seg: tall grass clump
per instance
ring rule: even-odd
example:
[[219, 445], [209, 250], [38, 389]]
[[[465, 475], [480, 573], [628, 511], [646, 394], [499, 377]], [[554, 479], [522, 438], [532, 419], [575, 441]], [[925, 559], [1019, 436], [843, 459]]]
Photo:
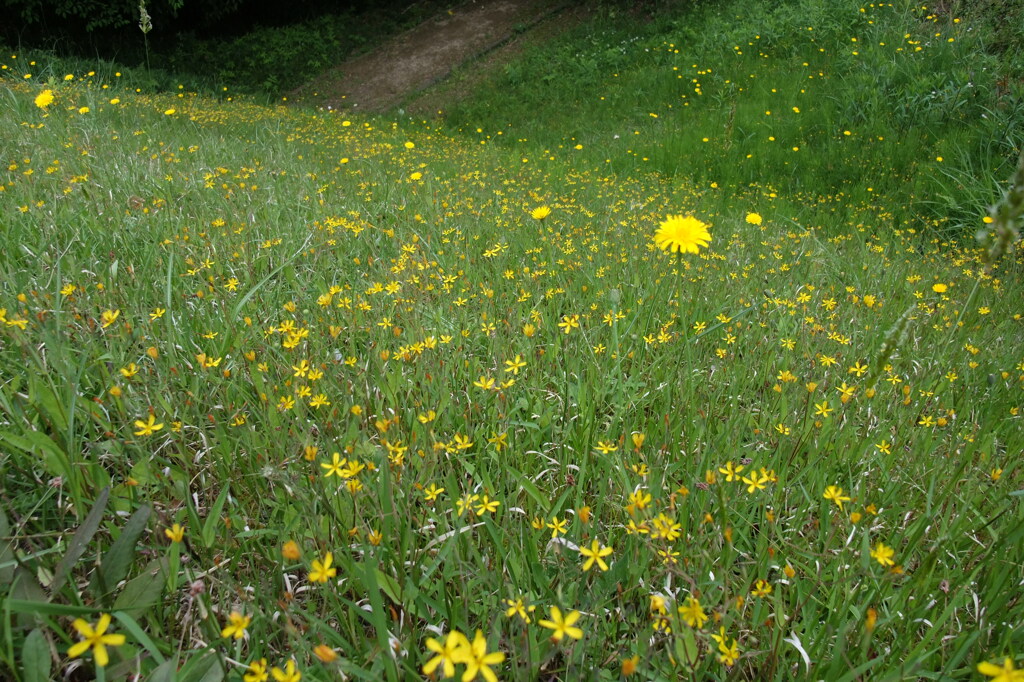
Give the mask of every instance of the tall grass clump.
[[[926, 228], [942, 220], [889, 192], [832, 191], [814, 181], [829, 145], [845, 145], [851, 167], [881, 163], [874, 139], [898, 134], [878, 119], [830, 133], [839, 104], [799, 99], [796, 75], [763, 89], [787, 87], [772, 111], [775, 143], [759, 127], [742, 140], [746, 158], [793, 159], [787, 175], [755, 178], [742, 166], [723, 174], [643, 160], [640, 144], [662, 130], [685, 141], [754, 125], [738, 112], [751, 85], [711, 107], [735, 82], [711, 51], [681, 60], [699, 65], [702, 90], [632, 126], [605, 109], [591, 138], [580, 131], [483, 127], [469, 139], [434, 122], [265, 106], [181, 92], [155, 95], [11, 54], [0, 60], [0, 200], [6, 212], [0, 243], [0, 676], [12, 679], [283, 680], [518, 679], [1014, 679], [1024, 665], [1024, 548], [1021, 311], [1019, 211], [995, 212], [1011, 231], [998, 258], [971, 240], [943, 241]], [[783, 155], [802, 115], [814, 120], [820, 145]], [[886, 8], [867, 16], [866, 32], [901, 24], [905, 15]], [[772, 50], [802, 54], [808, 45], [782, 32]], [[695, 133], [668, 123], [681, 111], [702, 113]], [[634, 138], [596, 150], [600, 130]], [[1010, 170], [985, 192], [1006, 191]], [[651, 59], [675, 61], [667, 45]], [[908, 124], [904, 139], [927, 134]]]

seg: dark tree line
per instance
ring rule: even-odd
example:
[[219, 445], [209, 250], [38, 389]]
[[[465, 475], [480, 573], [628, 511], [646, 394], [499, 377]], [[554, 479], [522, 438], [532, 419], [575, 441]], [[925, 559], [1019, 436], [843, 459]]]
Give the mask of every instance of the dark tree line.
[[49, 42], [69, 41], [81, 45], [138, 37], [143, 6], [153, 28], [149, 38], [157, 40], [169, 40], [179, 33], [189, 33], [205, 37], [234, 36], [245, 32], [254, 26], [271, 26], [288, 24], [329, 13], [401, 13], [417, 3], [410, 0], [295, 0], [288, 2], [277, 0], [144, 0], [144, 4], [137, 0], [0, 0], [0, 39], [11, 45], [27, 44], [43, 45]]

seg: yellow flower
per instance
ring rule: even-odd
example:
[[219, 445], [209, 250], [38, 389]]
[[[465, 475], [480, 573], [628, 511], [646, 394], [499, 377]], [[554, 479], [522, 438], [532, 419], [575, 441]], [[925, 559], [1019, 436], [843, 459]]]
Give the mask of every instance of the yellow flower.
[[298, 559], [301, 554], [300, 548], [296, 542], [289, 540], [284, 543], [281, 551], [283, 558], [293, 561]]
[[497, 682], [497, 676], [488, 666], [503, 662], [506, 655], [502, 652], [486, 653], [487, 643], [481, 630], [477, 630], [473, 642], [458, 652], [457, 662], [465, 663], [467, 668], [462, 678], [462, 682], [471, 682], [479, 673], [489, 682]]
[[549, 216], [551, 212], [550, 206], [543, 205], [534, 209], [531, 213], [531, 217], [536, 220], [542, 220]]
[[324, 664], [328, 664], [334, 661], [339, 657], [336, 651], [330, 647], [324, 644], [316, 645], [313, 650], [314, 655]]
[[120, 310], [112, 310], [114, 311], [108, 310], [104, 311], [101, 315], [101, 325], [104, 329], [112, 325], [120, 315]]
[[709, 225], [691, 216], [669, 216], [662, 222], [654, 236], [655, 244], [664, 251], [670, 251], [674, 253], [699, 253], [699, 247], [707, 247], [712, 239], [708, 229]]
[[496, 500], [491, 500], [488, 495], [484, 494], [476, 504], [478, 504], [475, 510], [476, 514], [481, 515], [488, 513], [496, 513], [497, 509], [500, 504], [500, 502]]
[[325, 583], [337, 574], [337, 569], [331, 565], [333, 561], [333, 556], [331, 552], [327, 552], [322, 561], [318, 559], [313, 560], [311, 569], [308, 576], [311, 582]]
[[558, 607], [552, 606], [550, 610], [551, 619], [537, 621], [540, 626], [553, 630], [551, 637], [552, 641], [559, 641], [565, 636], [578, 640], [583, 637], [583, 630], [573, 625], [580, 617], [579, 611], [571, 611], [563, 617], [562, 613]]
[[677, 611], [682, 616], [684, 620], [690, 627], [701, 628], [708, 618], [697, 598], [689, 596], [685, 605], [678, 607]]
[[601, 546], [598, 540], [594, 539], [590, 548], [582, 547], [579, 550], [582, 555], [587, 558], [583, 565], [582, 569], [585, 573], [596, 563], [603, 572], [608, 570], [608, 564], [604, 561], [603, 557], [613, 554], [613, 548], [606, 546]]
[[468, 653], [470, 646], [468, 639], [460, 631], [452, 630], [447, 635], [443, 644], [432, 638], [426, 639], [426, 648], [438, 655], [430, 659], [422, 668], [424, 674], [430, 676], [441, 665], [444, 678], [455, 676], [455, 663], [462, 662]]
[[222, 629], [221, 636], [227, 638], [233, 637], [237, 640], [243, 638], [246, 629], [251, 621], [251, 617], [242, 614], [236, 611], [232, 611], [229, 616], [229, 624]]
[[1002, 667], [988, 662], [982, 662], [977, 665], [978, 672], [988, 677], [994, 678], [992, 682], [1024, 682], [1024, 669], [1016, 669], [1013, 660], [1009, 657], [1005, 657]]
[[82, 640], [68, 649], [68, 655], [73, 658], [81, 656], [91, 648], [96, 664], [101, 667], [105, 667], [109, 662], [109, 656], [106, 649], [107, 646], [119, 646], [125, 644], [125, 636], [121, 634], [105, 634], [111, 620], [110, 614], [102, 614], [94, 629], [89, 623], [82, 619], [76, 619], [72, 624], [75, 630], [82, 636]]
[[184, 527], [177, 523], [174, 523], [171, 527], [164, 530], [164, 534], [171, 542], [180, 543], [183, 541], [184, 533]]
[[90, 108], [87, 106], [83, 106], [78, 109], [78, 113], [82, 115], [88, 114], [90, 112]]
[[164, 111], [164, 115], [170, 116], [175, 114], [176, 110], [174, 108], [170, 108]]
[[845, 501], [850, 501], [851, 497], [845, 496], [841, 487], [830, 485], [826, 489], [823, 495], [824, 498], [834, 502], [842, 511], [842, 503]]
[[492, 378], [484, 376], [481, 376], [478, 381], [474, 381], [473, 385], [479, 388], [486, 390], [490, 390], [494, 388], [495, 384], [495, 380]]
[[936, 293], [944, 293], [948, 290], [948, 286], [943, 283], [937, 283], [932, 286], [932, 290]]
[[732, 462], [728, 461], [725, 466], [719, 468], [719, 472], [725, 475], [727, 482], [732, 482], [741, 479], [740, 472], [744, 471], [744, 466], [734, 466]]
[[535, 606], [526, 606], [521, 597], [514, 600], [510, 599], [503, 600], [504, 604], [508, 607], [504, 615], [509, 618], [518, 615], [525, 623], [530, 623], [531, 619], [527, 612], [531, 613], [535, 610]]
[[249, 664], [247, 671], [243, 676], [244, 682], [266, 682], [268, 679], [267, 664], [267, 658], [262, 658], [258, 661], [254, 661]]
[[284, 671], [276, 666], [271, 670], [271, 674], [277, 682], [299, 682], [302, 676], [300, 671], [296, 670], [295, 660], [287, 660]]
[[871, 557], [878, 561], [879, 564], [883, 566], [893, 566], [895, 563], [892, 557], [893, 557], [895, 553], [893, 549], [880, 542], [879, 541], [870, 552]]
[[332, 463], [321, 463], [320, 466], [326, 470], [325, 477], [330, 477], [334, 475], [340, 478], [347, 478], [343, 475], [343, 471], [347, 464], [347, 459], [341, 458], [339, 452], [334, 452], [332, 455]]
[[519, 374], [520, 369], [526, 366], [526, 362], [522, 360], [522, 355], [517, 354], [514, 360], [505, 361], [506, 366], [505, 372], [511, 372], [517, 375]]
[[547, 523], [546, 527], [552, 530], [552, 539], [557, 538], [559, 534], [565, 534], [568, 526], [568, 519], [559, 520], [557, 516], [553, 516], [552, 521]]
[[755, 213], [748, 213], [746, 217], [746, 222], [750, 224], [757, 225], [762, 224], [762, 218], [759, 214]]
[[53, 103], [55, 98], [52, 90], [46, 89], [39, 93], [34, 100], [35, 105], [39, 108], [44, 110]]
[[148, 418], [148, 422], [144, 422], [140, 420], [136, 420], [134, 424], [139, 430], [134, 432], [136, 436], [148, 436], [163, 428], [164, 424], [155, 422], [155, 416], [151, 413]]

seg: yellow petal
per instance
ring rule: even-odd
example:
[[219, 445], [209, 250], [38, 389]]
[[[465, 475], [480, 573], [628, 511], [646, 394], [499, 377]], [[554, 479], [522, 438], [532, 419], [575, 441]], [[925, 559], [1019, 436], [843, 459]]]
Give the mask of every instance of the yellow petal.
[[76, 643], [67, 650], [68, 657], [77, 658], [86, 652], [90, 647], [91, 643], [87, 640]]

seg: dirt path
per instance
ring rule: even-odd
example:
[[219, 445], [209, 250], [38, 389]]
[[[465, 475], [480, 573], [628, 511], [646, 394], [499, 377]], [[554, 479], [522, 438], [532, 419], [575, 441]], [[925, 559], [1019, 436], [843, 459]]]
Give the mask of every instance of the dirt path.
[[564, 6], [561, 0], [472, 0], [465, 4], [430, 20], [388, 41], [374, 51], [347, 61], [326, 72], [295, 94], [307, 103], [315, 102], [325, 106], [371, 112], [384, 111], [411, 95], [439, 82], [451, 73], [454, 68], [492, 50]]

